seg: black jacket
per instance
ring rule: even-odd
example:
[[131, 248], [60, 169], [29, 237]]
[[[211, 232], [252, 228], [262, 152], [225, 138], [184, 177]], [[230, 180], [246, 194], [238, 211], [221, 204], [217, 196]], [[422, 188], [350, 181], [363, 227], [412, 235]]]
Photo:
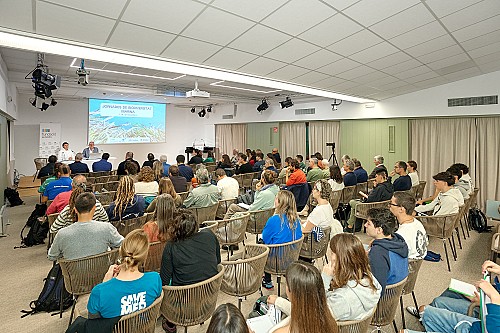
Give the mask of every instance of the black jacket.
[[382, 201], [389, 200], [391, 199], [394, 192], [393, 184], [388, 180], [384, 182], [379, 184], [375, 187], [373, 189], [370, 193], [366, 201], [367, 203], [374, 202], [378, 202]]
[[43, 177], [49, 176], [54, 174], [54, 169], [55, 163], [48, 163], [48, 164], [41, 168], [37, 176], [38, 180], [39, 179]]
[[237, 168], [235, 173], [238, 174], [242, 174], [255, 172], [253, 170], [253, 167], [249, 164], [251, 163], [247, 163], [243, 164]]
[[188, 163], [189, 164], [199, 164], [203, 163], [203, 158], [197, 155], [196, 156], [192, 156]]
[[387, 169], [383, 164], [379, 164], [379, 165], [375, 167], [371, 173], [369, 174], [368, 178], [370, 179], [375, 178], [376, 172], [381, 169], [385, 170], [386, 174], [388, 175]]
[[118, 175], [125, 175], [127, 174], [125, 170], [125, 163], [128, 161], [130, 161], [136, 164], [138, 172], [139, 172], [141, 168], [138, 162], [134, 160], [131, 158], [130, 158], [123, 161], [118, 165], [117, 172]]

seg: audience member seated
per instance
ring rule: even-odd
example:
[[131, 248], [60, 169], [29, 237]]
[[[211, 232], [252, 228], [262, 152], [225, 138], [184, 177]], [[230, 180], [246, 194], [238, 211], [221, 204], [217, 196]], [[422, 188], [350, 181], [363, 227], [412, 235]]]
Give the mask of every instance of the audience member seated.
[[[219, 242], [213, 232], [206, 230], [198, 231], [199, 226], [193, 212], [185, 209], [179, 209], [175, 215], [171, 225], [167, 230], [167, 242], [165, 246], [163, 254], [160, 274], [163, 285], [177, 286], [181, 286], [193, 284], [209, 279], [218, 273], [217, 265], [221, 262]], [[163, 318], [162, 327], [168, 332], [175, 332], [175, 326]]]
[[360, 161], [358, 159], [354, 158], [352, 160], [354, 164], [354, 169], [353, 171], [356, 176], [357, 180], [357, 183], [363, 183], [368, 181], [368, 175], [366, 171], [362, 166]]
[[[475, 317], [468, 316], [468, 308], [472, 301], [479, 302], [479, 296], [476, 292], [476, 296], [470, 299], [460, 294], [447, 289], [429, 305], [421, 305], [419, 311], [413, 307], [406, 307], [411, 314], [420, 318], [423, 325], [427, 332], [448, 332], [453, 333], [458, 332], [465, 333], [469, 332], [478, 333], [484, 332], [482, 329], [481, 321], [478, 317], [478, 312], [474, 313]], [[500, 287], [497, 278], [494, 285], [483, 279], [481, 279], [474, 284], [478, 290], [482, 290], [491, 301], [485, 305], [487, 313], [485, 317], [485, 327], [488, 332], [500, 332]], [[482, 266], [482, 274], [489, 273], [500, 274], [500, 266], [492, 261], [485, 261]], [[401, 330], [400, 333], [417, 333], [417, 331], [409, 330]]]
[[[72, 191], [61, 193], [58, 197], [66, 193], [71, 193], [66, 206], [64, 206], [62, 210], [59, 214], [54, 222], [50, 227], [50, 233], [55, 234], [61, 229], [70, 225], [78, 221], [78, 216], [75, 211], [75, 205], [76, 199], [80, 194], [85, 193], [87, 189], [85, 183], [75, 183], [74, 181]], [[92, 217], [92, 221], [109, 222], [108, 216], [105, 210], [99, 201], [96, 199], [95, 209], [94, 214]]]
[[221, 199], [224, 200], [235, 198], [239, 195], [239, 184], [237, 180], [231, 177], [228, 177], [223, 169], [216, 169], [215, 173], [217, 178], [217, 187], [221, 196]]
[[323, 179], [329, 179], [330, 177], [330, 164], [328, 160], [327, 159], [323, 159], [321, 164], [321, 168], [323, 173]]
[[393, 182], [394, 191], [406, 191], [411, 189], [412, 185], [412, 181], [409, 175], [407, 175], [406, 170], [407, 167], [406, 162], [402, 161], [398, 161], [395, 165], [393, 171], [391, 171], [389, 179], [391, 182], [391, 177], [395, 175], [396, 173], [399, 177]]
[[134, 190], [136, 195], [140, 195], [144, 197], [149, 197], [158, 195], [159, 187], [158, 183], [154, 180], [154, 174], [152, 168], [148, 166], [144, 166], [139, 173], [138, 182], [134, 183]]
[[452, 166], [455, 166], [459, 168], [462, 172], [462, 177], [459, 179], [468, 183], [469, 183], [469, 195], [471, 195], [473, 193], [474, 187], [472, 183], [472, 180], [469, 174], [469, 167], [462, 163], [456, 163]]
[[62, 161], [61, 162], [69, 160], [74, 160], [75, 156], [74, 152], [70, 149], [69, 148], [69, 143], [67, 142], [63, 142], [62, 147], [59, 151], [58, 156], [58, 161]]
[[272, 153], [268, 153], [266, 156], [266, 158], [268, 158], [272, 160], [273, 161], [273, 165], [275, 165], [275, 167], [278, 163], [275, 157]]
[[345, 173], [343, 177], [344, 185], [347, 186], [353, 186], [357, 184], [357, 178], [354, 172], [354, 162], [351, 160], [345, 160], [343, 168], [346, 173]]
[[[176, 208], [180, 208], [183, 202], [182, 197], [178, 195], [171, 180], [171, 179], [165, 177], [161, 179], [160, 178], [158, 196], [164, 194], [168, 194], [173, 198], [174, 202]], [[155, 198], [148, 206], [146, 210], [146, 212], [154, 212], [157, 202], [157, 198]]]
[[185, 177], [179, 175], [179, 167], [176, 165], [172, 165], [169, 169], [169, 177], [172, 182], [173, 185], [176, 192], [179, 193], [186, 192], [187, 190], [187, 182]]
[[383, 169], [381, 170], [385, 170], [386, 174], [388, 174], [387, 168], [385, 167], [384, 162], [384, 157], [380, 155], [376, 155], [375, 157], [374, 155], [374, 159], [373, 163], [375, 164], [375, 168], [373, 170], [370, 174], [368, 178], [371, 179], [375, 178], [377, 171]]
[[51, 182], [47, 185], [43, 193], [42, 197], [42, 201], [44, 204], [48, 200], [54, 200], [58, 194], [63, 192], [70, 191], [72, 187], [72, 180], [70, 176], [71, 171], [68, 165], [62, 163], [59, 168], [59, 179]]
[[133, 159], [133, 152], [130, 152], [130, 151], [126, 153], [125, 160], [123, 161], [118, 165], [117, 172], [118, 175], [127, 175], [125, 168], [125, 164], [129, 161], [135, 164], [137, 168], [137, 170], [140, 170], [140, 166], [138, 162]]
[[145, 206], [144, 198], [135, 194], [134, 191], [134, 184], [133, 179], [129, 176], [123, 176], [120, 180], [117, 188], [115, 200], [110, 205], [107, 209], [107, 214], [110, 221], [124, 220], [138, 217], [143, 215]]
[[60, 175], [59, 170], [62, 163], [58, 162], [57, 161], [54, 165], [54, 169], [52, 174], [42, 183], [38, 190], [39, 194], [43, 194], [48, 184], [58, 179]]
[[256, 191], [254, 195], [254, 199], [253, 203], [249, 206], [248, 210], [234, 203], [229, 206], [227, 212], [224, 217], [224, 219], [228, 219], [232, 217], [236, 212], [242, 212], [262, 210], [269, 209], [274, 207], [275, 201], [276, 196], [279, 191], [278, 187], [275, 183], [275, 174], [271, 171], [266, 170], [262, 172], [260, 181], [256, 183]]
[[307, 177], [306, 175], [307, 182], [314, 182], [318, 180], [323, 178], [323, 174], [322, 170], [318, 167], [318, 159], [316, 158], [310, 158], [309, 161], [309, 167], [311, 168], [307, 173]]
[[274, 172], [277, 178], [278, 174], [278, 170], [275, 167], [274, 160], [269, 158], [266, 158], [265, 161], [265, 163], [263, 167], [264, 170], [268, 170]]
[[122, 242], [123, 238], [112, 224], [104, 222], [92, 221], [96, 206], [96, 201], [95, 196], [91, 193], [82, 193], [75, 199], [75, 210], [79, 220], [67, 227], [61, 229], [57, 233], [51, 246], [48, 252], [48, 258], [53, 261], [62, 258], [69, 260], [77, 259], [102, 253], [107, 251], [108, 247], [113, 248], [119, 247]]
[[179, 175], [180, 175], [185, 178], [187, 182], [190, 182], [194, 176], [193, 169], [189, 166], [185, 165], [185, 159], [184, 155], [179, 155], [176, 157], [177, 167], [178, 165]]
[[278, 178], [284, 178], [286, 177], [286, 173], [290, 164], [293, 159], [290, 157], [286, 157], [284, 162], [282, 166], [282, 168], [278, 176]]
[[253, 171], [253, 169], [251, 165], [247, 161], [247, 155], [243, 154], [240, 154], [238, 158], [238, 162], [237, 162], [235, 174], [239, 174], [252, 173]]
[[315, 227], [319, 227], [323, 229], [330, 227], [331, 231], [330, 237], [343, 232], [342, 224], [333, 217], [334, 213], [329, 201], [331, 193], [332, 193], [331, 188], [327, 180], [323, 179], [316, 182], [313, 187], [312, 193], [312, 197], [316, 200], [317, 204], [308, 217], [306, 222], [302, 226], [302, 232], [310, 232]]
[[[392, 198], [394, 191], [392, 183], [387, 179], [387, 174], [383, 169], [379, 169], [376, 174], [374, 181], [374, 187], [372, 191], [368, 195], [364, 194], [364, 198], [362, 202], [368, 203], [384, 201], [389, 200]], [[356, 207], [360, 200], [353, 199], [349, 203], [351, 207], [351, 210], [349, 218], [347, 222], [348, 226], [346, 231], [351, 232], [356, 220]]]
[[453, 187], [454, 179], [452, 175], [448, 172], [441, 172], [433, 176], [435, 186], [439, 193], [435, 199], [429, 204], [417, 206], [414, 210], [419, 213], [430, 212], [432, 211], [432, 215], [445, 215], [458, 213], [460, 206], [464, 204], [463, 197], [459, 190]]
[[253, 171], [257, 172], [262, 170], [264, 168], [265, 160], [264, 162], [264, 157], [263, 153], [256, 153], [256, 160], [253, 166]]
[[301, 155], [296, 155], [296, 159], [299, 163], [299, 167], [304, 173], [304, 175], [307, 171], [307, 166], [303, 161], [303, 156]]
[[[265, 244], [281, 244], [300, 239], [302, 236], [302, 232], [300, 224], [300, 220], [297, 214], [295, 199], [290, 191], [282, 190], [276, 195], [275, 202], [275, 214], [268, 219], [262, 232], [262, 239]], [[270, 273], [264, 273], [262, 284], [263, 287], [267, 289], [273, 289], [273, 285]]]
[[49, 176], [54, 174], [54, 170], [55, 164], [57, 161], [57, 156], [53, 155], [50, 155], [48, 159], [48, 164], [42, 167], [39, 171], [38, 176], [37, 174], [37, 179], [41, 179], [43, 177]]
[[192, 156], [188, 163], [189, 164], [199, 164], [203, 163], [203, 159], [201, 155], [202, 155], [202, 151], [195, 149], [192, 154]]
[[281, 158], [277, 148], [273, 148], [272, 153], [273, 156], [275, 161], [278, 163], [281, 163]]
[[386, 208], [373, 208], [368, 210], [368, 219], [365, 224], [366, 230], [366, 234], [373, 239], [370, 246], [368, 255], [370, 262], [370, 266], [373, 274], [382, 287], [382, 295], [384, 294], [386, 286], [400, 282], [408, 276], [408, 247], [403, 237], [395, 232], [397, 225], [394, 215]]
[[238, 161], [239, 155], [240, 155], [238, 150], [237, 149], [233, 149], [231, 160], [231, 164], [235, 167]]
[[92, 164], [92, 171], [95, 172], [108, 172], [112, 170], [112, 165], [108, 160], [110, 156], [110, 154], [108, 153], [103, 153], [101, 159], [102, 160], [97, 161]]
[[365, 318], [372, 313], [373, 309], [377, 306], [381, 292], [381, 286], [372, 273], [368, 257], [363, 245], [357, 236], [346, 233], [336, 234], [331, 240], [329, 244], [332, 252], [330, 263], [324, 266], [322, 274], [323, 281], [326, 292], [327, 303], [334, 317], [338, 321], [356, 321]]
[[216, 168], [219, 169], [219, 168], [224, 169], [232, 168], [232, 164], [230, 160], [228, 155], [227, 154], [223, 154], [221, 157], [221, 158], [217, 164]]
[[67, 206], [70, 200], [70, 196], [71, 196], [74, 189], [78, 187], [83, 189], [84, 192], [86, 189], [86, 179], [84, 175], [78, 175], [72, 178], [72, 189], [69, 191], [63, 192], [57, 195], [52, 202], [47, 208], [46, 215], [48, 215], [61, 212], [65, 206]]
[[206, 333], [253, 333], [250, 331], [245, 318], [241, 312], [233, 303], [229, 303], [219, 305], [215, 311], [212, 315]]
[[412, 160], [407, 162], [407, 170], [408, 174], [410, 177], [412, 182], [412, 186], [416, 186], [419, 185], [419, 176], [417, 170], [417, 163], [414, 161]]
[[297, 261], [289, 265], [286, 271], [286, 292], [288, 299], [283, 298], [275, 295], [270, 295], [267, 300], [267, 304], [273, 304], [281, 311], [288, 316], [268, 331], [270, 333], [291, 333], [295, 332], [308, 333], [326, 332], [333, 333], [338, 333], [339, 331], [337, 324], [328, 306], [325, 290], [322, 285], [323, 284], [321, 275], [316, 267], [308, 263]]
[[139, 173], [139, 169], [137, 166], [137, 164], [131, 161], [126, 161], [125, 164], [125, 173], [132, 179], [134, 183], [138, 182]]
[[99, 153], [99, 149], [96, 147], [95, 146], [93, 141], [90, 141], [87, 148], [85, 148], [82, 152], [82, 154], [85, 159], [89, 159], [92, 152], [93, 153]]
[[330, 179], [328, 179], [328, 183], [329, 183], [332, 189], [332, 191], [337, 191], [342, 190], [345, 186], [343, 181], [343, 177], [340, 170], [339, 166], [333, 165], [335, 166], [330, 166]]
[[398, 220], [399, 226], [396, 232], [404, 238], [409, 250], [408, 259], [423, 259], [427, 253], [428, 240], [425, 229], [421, 222], [413, 216], [415, 205], [415, 198], [410, 193], [400, 192], [395, 192], [391, 200], [390, 206], [390, 210]]
[[153, 163], [156, 161], [158, 161], [155, 157], [153, 153], [148, 153], [147, 158], [147, 160], [143, 162], [143, 163], [142, 167], [149, 166], [151, 168], [153, 168]]
[[203, 163], [213, 163], [215, 162], [214, 153], [212, 151], [208, 151], [207, 154], [207, 158], [203, 160]]
[[163, 173], [164, 171], [164, 169], [161, 161], [155, 160], [157, 161], [154, 161], [152, 170], [154, 175], [154, 180], [159, 183], [160, 179], [164, 177]]
[[75, 156], [75, 161], [69, 165], [72, 174], [88, 173], [90, 172], [88, 167], [87, 164], [81, 162], [83, 158], [83, 156], [81, 153], [77, 153]]
[[167, 193], [163, 193], [158, 196], [155, 200], [155, 207], [153, 220], [146, 223], [143, 228], [146, 233], [148, 237], [149, 242], [165, 241], [168, 228], [171, 226], [173, 219], [174, 214], [176, 210], [175, 202], [171, 195]]
[[193, 189], [189, 192], [188, 196], [184, 201], [183, 206], [186, 208], [201, 208], [211, 206], [218, 203], [220, 196], [218, 188], [214, 185], [210, 183], [209, 174], [206, 168], [199, 168], [196, 173], [196, 178], [198, 182], [199, 186]]
[[111, 265], [102, 282], [93, 288], [88, 301], [87, 307], [90, 318], [112, 318], [126, 315], [140, 310], [149, 306], [161, 295], [162, 287], [160, 276], [157, 272], [151, 272], [141, 273], [140, 268], [145, 262], [148, 254], [149, 246], [146, 234], [141, 229], [137, 229], [130, 232], [123, 241], [120, 247], [119, 253], [122, 260], [120, 265], [115, 264]]
[[454, 182], [453, 186], [454, 188], [459, 190], [462, 195], [464, 200], [470, 199], [469, 198], [469, 192], [470, 188], [468, 182], [462, 179], [460, 179], [462, 176], [462, 171], [456, 166], [452, 166], [445, 171], [449, 172], [454, 178]]
[[[344, 166], [345, 162], [346, 161], [351, 159], [349, 155], [345, 154], [341, 157], [341, 165]], [[344, 168], [341, 169], [342, 176], [345, 175], [346, 172]], [[354, 163], [354, 160], [353, 161]]]
[[286, 172], [286, 186], [291, 186], [297, 184], [302, 184], [307, 182], [307, 178], [304, 172], [301, 170], [299, 161], [295, 160], [292, 160]]
[[167, 155], [161, 155], [160, 158], [160, 162], [162, 163], [163, 169], [163, 176], [168, 177], [169, 175], [169, 169], [171, 165], [167, 163]]

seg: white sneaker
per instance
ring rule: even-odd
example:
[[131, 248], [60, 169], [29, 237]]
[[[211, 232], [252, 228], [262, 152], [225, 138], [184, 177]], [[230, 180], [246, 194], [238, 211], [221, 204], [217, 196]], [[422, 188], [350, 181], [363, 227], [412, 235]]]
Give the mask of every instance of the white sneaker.
[[406, 308], [407, 312], [408, 312], [413, 316], [419, 319], [421, 318], [420, 315], [419, 311], [416, 307], [412, 306], [407, 306]]
[[303, 210], [297, 214], [300, 216], [306, 217], [308, 216], [308, 212], [305, 210]]

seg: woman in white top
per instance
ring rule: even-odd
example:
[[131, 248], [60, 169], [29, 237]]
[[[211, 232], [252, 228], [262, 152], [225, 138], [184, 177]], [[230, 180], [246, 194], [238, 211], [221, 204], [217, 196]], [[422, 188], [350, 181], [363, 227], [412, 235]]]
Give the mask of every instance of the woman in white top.
[[154, 173], [151, 167], [146, 166], [141, 169], [139, 175], [138, 182], [134, 184], [134, 188], [135, 194], [143, 196], [158, 196], [159, 186], [155, 179]]
[[414, 161], [412, 160], [407, 162], [407, 170], [408, 174], [410, 177], [412, 182], [412, 186], [420, 185], [419, 184], [419, 178], [417, 170], [417, 163]]
[[329, 310], [326, 300], [325, 291], [320, 273], [316, 267], [310, 264], [300, 261], [296, 261], [289, 266], [286, 271], [287, 282], [286, 292], [287, 296], [290, 301], [275, 295], [270, 295], [267, 300], [268, 304], [272, 304], [289, 316], [280, 322], [269, 331], [269, 333], [314, 333], [321, 332], [338, 333], [338, 327], [334, 318]]
[[331, 226], [331, 232], [330, 237], [336, 234], [344, 232], [339, 220], [334, 219], [333, 215], [334, 213], [329, 201], [331, 193], [332, 193], [331, 188], [327, 180], [323, 179], [318, 181], [317, 181], [313, 187], [312, 194], [313, 198], [317, 201], [317, 204], [313, 210], [309, 215], [306, 222], [303, 225], [303, 232], [309, 232], [316, 226], [324, 229]]
[[330, 179], [328, 179], [328, 183], [330, 184], [332, 191], [336, 191], [341, 190], [344, 188], [343, 177], [341, 173], [341, 169], [337, 166], [330, 166]]

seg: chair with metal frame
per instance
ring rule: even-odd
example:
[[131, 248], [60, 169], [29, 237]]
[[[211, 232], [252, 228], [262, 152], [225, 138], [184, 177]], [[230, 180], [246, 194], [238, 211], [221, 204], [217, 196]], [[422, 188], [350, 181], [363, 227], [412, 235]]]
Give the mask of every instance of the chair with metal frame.
[[339, 331], [337, 332], [342, 333], [366, 333], [370, 324], [376, 308], [374, 308], [372, 312], [364, 318], [359, 320], [341, 321], [337, 321], [337, 324]]
[[258, 234], [261, 234], [263, 229], [266, 225], [267, 221], [274, 213], [275, 209], [274, 208], [264, 209], [266, 210], [248, 211], [250, 215], [246, 231], [252, 234], [255, 234], [256, 238], [256, 244], [258, 241]]
[[137, 217], [128, 219], [124, 219], [115, 221], [111, 221], [111, 222], [116, 228], [119, 233], [124, 237], [133, 230], [142, 228], [143, 226], [146, 222], [146, 217], [145, 215]]
[[210, 206], [205, 207], [193, 208], [187, 208], [194, 213], [196, 220], [197, 221], [199, 225], [204, 222], [207, 221], [211, 221], [215, 220], [216, 215], [219, 204], [217, 201], [216, 203]]
[[[228, 246], [229, 249], [231, 245], [237, 245], [244, 240], [245, 236], [246, 229], [250, 214], [248, 213], [240, 213], [238, 212], [229, 219], [225, 219], [216, 221], [212, 221], [218, 223], [218, 227], [215, 231], [215, 234], [219, 242], [220, 246]], [[232, 256], [232, 251], [228, 250], [228, 259], [229, 261], [230, 252]]]
[[[34, 182], [38, 175], [41, 169], [48, 164], [48, 159], [46, 158], [34, 158], [35, 168], [36, 166], [36, 171], [33, 178], [33, 182]], [[43, 183], [44, 182], [40, 183], [43, 184]]]
[[414, 292], [414, 288], [416, 283], [419, 271], [423, 261], [423, 259], [408, 259], [408, 275], [407, 280], [403, 288], [402, 294], [400, 298], [400, 302], [402, 321], [403, 328], [406, 328], [405, 318], [404, 311], [403, 296], [410, 294], [412, 295], [415, 307], [417, 309], [419, 308], [417, 302], [416, 297]]
[[322, 229], [323, 233], [323, 237], [317, 241], [312, 231], [308, 232], [303, 232], [303, 239], [302, 246], [300, 252], [300, 258], [304, 258], [312, 260], [325, 257], [326, 255], [330, 239], [331, 227], [326, 228]]
[[154, 333], [156, 326], [156, 322], [160, 314], [160, 310], [163, 299], [164, 294], [162, 290], [161, 295], [149, 306], [145, 308], [135, 312], [122, 316], [118, 322], [113, 329], [113, 333]]
[[399, 333], [395, 321], [395, 314], [397, 310], [398, 306], [398, 301], [402, 294], [403, 289], [407, 281], [407, 277], [401, 281], [395, 284], [387, 285], [385, 289], [384, 295], [382, 295], [378, 303], [374, 314], [371, 321], [371, 325], [376, 327], [377, 332], [382, 332], [381, 327], [388, 325], [392, 322], [396, 333]]

